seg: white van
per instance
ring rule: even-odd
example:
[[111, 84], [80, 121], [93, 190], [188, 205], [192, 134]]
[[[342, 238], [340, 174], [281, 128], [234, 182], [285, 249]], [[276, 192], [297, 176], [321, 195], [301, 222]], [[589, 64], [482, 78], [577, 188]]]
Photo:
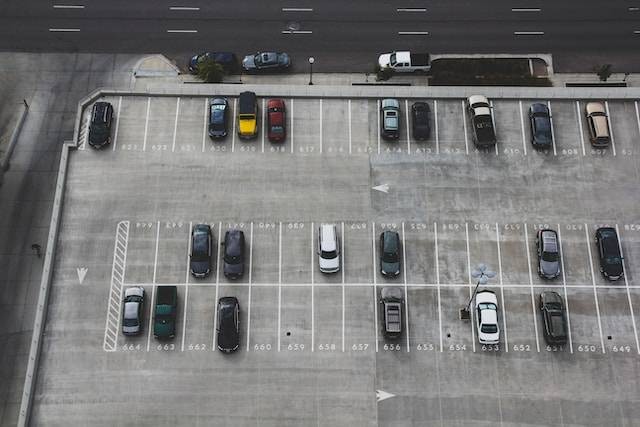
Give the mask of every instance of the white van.
[[318, 230], [318, 245], [317, 252], [319, 256], [319, 268], [322, 273], [334, 273], [340, 271], [340, 247], [336, 225], [334, 224], [321, 224]]

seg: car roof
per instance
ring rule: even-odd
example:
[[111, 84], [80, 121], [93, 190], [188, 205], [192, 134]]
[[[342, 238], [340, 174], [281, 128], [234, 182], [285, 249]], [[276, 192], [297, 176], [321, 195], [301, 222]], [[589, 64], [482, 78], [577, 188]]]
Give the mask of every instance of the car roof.
[[385, 252], [394, 251], [398, 250], [399, 240], [399, 236], [397, 232], [389, 230], [385, 230], [383, 233], [383, 248]]
[[197, 224], [193, 227], [193, 231], [196, 232], [209, 232], [210, 230], [210, 226], [207, 224]]
[[416, 102], [412, 105], [412, 109], [413, 109], [416, 111], [423, 111], [428, 112], [430, 111], [430, 107], [428, 103], [419, 101], [421, 102]]
[[135, 287], [130, 287], [125, 290], [125, 297], [132, 296], [138, 296], [142, 297], [144, 294], [144, 290], [142, 287], [134, 286]]
[[327, 251], [332, 251], [336, 250], [336, 240], [335, 225], [331, 224], [322, 224], [320, 227], [322, 246], [322, 250]]
[[225, 253], [229, 255], [236, 256], [240, 255], [242, 251], [241, 243], [244, 239], [244, 234], [241, 230], [233, 229], [227, 231], [225, 235]]
[[133, 319], [137, 318], [138, 310], [140, 306], [140, 303], [136, 302], [128, 302], [124, 304], [124, 317], [128, 319]]
[[482, 311], [482, 317], [481, 322], [484, 324], [497, 324], [497, 310], [487, 309], [486, 309]]
[[212, 99], [211, 100], [210, 104], [213, 105], [226, 105], [227, 103], [227, 102], [226, 98], [220, 97], [216, 97]]
[[221, 308], [226, 307], [238, 305], [238, 301], [236, 297], [231, 296], [227, 296], [225, 297], [221, 297], [219, 300], [219, 305]]
[[275, 98], [273, 99], [269, 99], [267, 103], [267, 108], [276, 107], [284, 108], [284, 106], [285, 104], [283, 99]]

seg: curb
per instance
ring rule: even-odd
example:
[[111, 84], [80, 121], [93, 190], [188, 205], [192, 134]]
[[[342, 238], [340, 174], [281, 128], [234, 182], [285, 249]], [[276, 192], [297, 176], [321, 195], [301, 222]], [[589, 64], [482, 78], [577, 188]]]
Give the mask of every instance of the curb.
[[0, 164], [0, 187], [3, 182], [4, 174], [9, 168], [10, 164], [10, 160], [20, 135], [22, 128], [27, 116], [29, 110], [29, 106], [24, 99], [22, 106], [23, 110], [20, 117], [18, 122], [15, 127], [10, 138], [8, 148]]

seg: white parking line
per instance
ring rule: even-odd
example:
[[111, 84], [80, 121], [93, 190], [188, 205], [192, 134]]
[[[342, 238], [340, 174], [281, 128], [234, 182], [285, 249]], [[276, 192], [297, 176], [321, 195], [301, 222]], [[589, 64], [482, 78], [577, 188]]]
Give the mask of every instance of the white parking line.
[[398, 35], [429, 35], [429, 32], [427, 31], [398, 31]]
[[168, 33], [196, 33], [199, 31], [195, 29], [169, 29], [165, 31]]
[[405, 110], [406, 124], [407, 144], [407, 154], [411, 154], [410, 133], [409, 113], [408, 100], [405, 100]]
[[427, 9], [425, 8], [397, 8], [397, 12], [410, 12], [408, 13], [417, 12], [421, 12], [423, 13], [427, 11]]
[[565, 273], [564, 261], [562, 245], [562, 241], [560, 224], [557, 224], [558, 237], [559, 245], [559, 251], [561, 266], [563, 289], [565, 304], [566, 308], [567, 322], [568, 323], [567, 327], [569, 342], [570, 353], [573, 353], [573, 348], [571, 330], [570, 311], [569, 306], [569, 302], [567, 293], [567, 289]]
[[619, 249], [622, 260], [623, 270], [625, 273], [623, 276], [625, 284], [630, 311], [636, 345], [636, 349], [639, 355], [640, 353], [640, 342], [639, 344], [637, 329], [635, 321], [635, 317], [630, 292], [628, 280], [626, 272], [628, 271], [626, 265], [624, 255], [622, 248], [622, 238], [620, 234], [618, 224], [616, 224], [616, 230], [618, 237], [618, 241]]
[[542, 31], [514, 31], [513, 34], [517, 36], [524, 35], [522, 36], [535, 35], [544, 35], [544, 32]]
[[[469, 237], [468, 224], [466, 221], [465, 224], [466, 250], [467, 256], [467, 262], [468, 282], [469, 296], [470, 300], [473, 296], [473, 284], [471, 280], [471, 271], [470, 250]], [[475, 338], [474, 319], [474, 309], [470, 310], [471, 317], [470, 327], [471, 325], [472, 344], [473, 352], [476, 352]], [[463, 102], [463, 108], [464, 106], [464, 100]]]
[[278, 243], [279, 247], [278, 251], [278, 317], [277, 344], [278, 352], [280, 352], [281, 342], [281, 306], [282, 284], [282, 222], [279, 222], [279, 234]]
[[465, 102], [464, 100], [461, 101], [462, 111], [462, 115], [464, 131], [464, 137], [466, 154], [469, 155], [468, 132], [467, 127], [466, 116], [466, 112], [465, 114], [466, 109]]
[[156, 284], [152, 285], [151, 307], [149, 310], [149, 317], [147, 325], [148, 325], [147, 342], [146, 351], [149, 352], [150, 350], [150, 344], [151, 336], [153, 328], [153, 314], [154, 312], [153, 305], [155, 302]]
[[[491, 100], [489, 100], [490, 106], [490, 110], [492, 121], [493, 126], [494, 128], [494, 132], [496, 136], [496, 140], [497, 138], [497, 128], [495, 122], [494, 110], [493, 101]], [[494, 145], [495, 153], [496, 157], [499, 153], [498, 150], [498, 144], [496, 143]]]
[[601, 343], [602, 353], [606, 353], [605, 349], [602, 329], [600, 312], [596, 286], [595, 279], [591, 248], [591, 241], [589, 237], [588, 226], [585, 222], [585, 235], [588, 252], [590, 268], [594, 297], [596, 309], [600, 339]]
[[512, 12], [539, 12], [542, 10], [539, 8], [511, 8]]
[[114, 133], [113, 146], [111, 150], [116, 151], [118, 132], [119, 131], [120, 115], [122, 100], [122, 96], [119, 96], [119, 97], [117, 110], [115, 122], [116, 121]]
[[576, 111], [578, 120], [580, 139], [581, 139], [581, 143], [583, 156], [586, 156], [586, 152], [584, 138], [582, 122], [580, 105], [580, 101], [576, 100]]
[[521, 131], [522, 137], [523, 149], [524, 155], [527, 155], [527, 148], [525, 132], [524, 119], [524, 117], [522, 105], [522, 101], [520, 99], [519, 104], [520, 119], [521, 125]]
[[380, 100], [377, 100], [377, 108], [376, 112], [377, 120], [377, 153], [380, 154], [381, 150], [380, 141], [381, 137], [380, 132]]
[[438, 105], [437, 100], [434, 100], [434, 118], [435, 136], [436, 154], [439, 154], [439, 143], [438, 122]]
[[128, 243], [129, 229], [130, 221], [121, 221], [117, 224], [112, 265], [110, 284], [108, 307], [105, 325], [105, 331], [103, 343], [103, 351], [116, 351], [118, 346], [118, 338], [120, 334], [121, 307], [123, 292], [123, 285], [125, 278]]
[[341, 224], [341, 237], [342, 241], [341, 254], [341, 261], [342, 289], [342, 348], [342, 352], [346, 351], [345, 350], [345, 285], [345, 267], [344, 260], [346, 244], [345, 242], [344, 223], [343, 221]]
[[185, 281], [185, 292], [183, 312], [183, 326], [182, 330], [181, 351], [185, 351], [184, 350], [186, 331], [187, 315], [188, 297], [189, 283], [190, 275], [190, 258], [191, 248], [190, 250], [191, 242], [191, 238], [192, 224], [191, 220], [189, 224], [188, 241], [188, 248], [186, 259], [187, 257], [187, 265]]
[[554, 156], [557, 156], [557, 154], [555, 136], [553, 121], [553, 116], [551, 106], [551, 102], [547, 100], [547, 104], [549, 112], [551, 129], [551, 133], [553, 150]]
[[311, 248], [310, 255], [311, 255], [310, 260], [311, 282], [311, 351], [314, 352], [315, 342], [315, 335], [314, 320], [315, 316], [314, 309], [314, 260], [315, 253], [314, 246], [314, 222], [312, 222], [311, 225], [310, 250]]
[[[233, 127], [232, 136], [232, 152], [233, 154], [235, 148], [236, 132], [236, 124], [237, 120], [235, 118], [232, 120], [233, 124], [232, 129]], [[233, 107], [234, 115], [237, 115], [237, 98], [234, 98], [234, 102]]]
[[250, 232], [249, 259], [248, 284], [249, 282], [248, 296], [247, 321], [246, 344], [246, 351], [249, 352], [250, 340], [251, 314], [252, 285], [252, 265], [253, 243], [253, 228], [254, 224], [251, 221]]
[[442, 322], [441, 298], [439, 263], [438, 240], [437, 225], [436, 221], [432, 224], [434, 225], [435, 253], [436, 282], [437, 286], [438, 312], [439, 336], [440, 352], [443, 352], [443, 345]]
[[265, 145], [265, 116], [266, 118], [265, 103], [266, 101], [264, 97], [262, 100], [261, 121], [262, 126], [261, 139], [261, 152], [264, 153]]
[[613, 128], [611, 122], [611, 116], [609, 110], [609, 106], [608, 101], [605, 101], [605, 107], [607, 115], [607, 120], [609, 129], [611, 144], [613, 155], [614, 156], [616, 156], [615, 140], [614, 137]]
[[290, 139], [290, 151], [293, 155], [294, 151], [294, 146], [293, 131], [293, 127], [294, 105], [294, 101], [292, 97], [290, 100], [290, 127], [289, 131]]
[[540, 347], [536, 317], [536, 309], [534, 292], [532, 274], [531, 264], [531, 260], [528, 236], [528, 228], [527, 223], [524, 223], [525, 239], [526, 251], [527, 255], [528, 271], [531, 293], [532, 317], [536, 339], [536, 347], [538, 352], [540, 352]]
[[146, 151], [146, 147], [148, 132], [148, 125], [149, 119], [150, 103], [151, 99], [149, 96], [147, 100], [146, 115], [143, 142], [143, 151]]
[[[152, 289], [152, 293], [151, 304], [155, 304], [156, 280], [157, 267], [158, 251], [159, 241], [160, 221], [157, 221], [156, 228], [157, 226], [155, 246], [154, 265], [152, 282], [153, 284]], [[147, 346], [146, 351], [148, 352], [150, 349], [150, 344], [151, 334], [153, 327], [153, 313], [154, 311], [152, 307], [149, 311], [148, 333], [147, 342]]]
[[402, 221], [402, 245], [403, 267], [404, 290], [405, 308], [405, 316], [406, 334], [406, 338], [407, 352], [410, 352], [410, 341], [409, 334], [410, 336], [409, 323], [409, 319], [408, 314], [409, 306], [407, 285], [406, 266], [407, 265], [406, 260], [405, 230], [405, 225]]
[[176, 141], [177, 131], [178, 121], [180, 106], [180, 97], [178, 97], [176, 103], [176, 113], [175, 117], [173, 134], [172, 145], [172, 152], [175, 152]]
[[639, 135], [640, 133], [640, 116], [638, 104], [638, 100], [634, 102], [635, 107], [635, 111], [637, 123]]
[[374, 318], [375, 338], [376, 348], [376, 352], [378, 352], [378, 313], [377, 290], [377, 282], [376, 255], [376, 245], [375, 226], [375, 222], [372, 222], [372, 254], [373, 280], [374, 284], [373, 289], [373, 300]]
[[323, 121], [322, 112], [323, 114], [322, 98], [320, 98], [319, 107], [319, 123], [320, 125], [319, 130], [320, 154], [322, 154], [323, 148], [323, 132], [322, 119]]
[[[352, 154], [352, 120], [351, 113], [352, 115], [351, 108], [351, 99], [349, 99], [348, 102], [348, 120], [349, 124], [348, 131], [349, 154]], [[636, 108], [637, 110], [637, 106], [636, 104]]]
[[220, 253], [221, 243], [221, 222], [219, 222], [218, 227], [218, 235], [217, 246], [215, 251], [216, 261], [216, 275], [215, 288], [214, 311], [214, 322], [212, 342], [212, 351], [217, 351], [217, 344], [216, 346], [217, 339], [217, 316], [219, 293], [219, 275], [221, 259]]
[[219, 281], [220, 262], [221, 256], [220, 257], [221, 244], [221, 222], [219, 222], [218, 227], [218, 243], [215, 251], [216, 261], [216, 288]]
[[204, 111], [203, 124], [202, 145], [202, 152], [205, 152], [205, 148], [207, 132], [208, 123], [208, 99], [205, 98], [204, 101], [205, 106]]
[[500, 239], [498, 224], [496, 221], [495, 225], [496, 233], [496, 238], [498, 261], [498, 273], [499, 281], [501, 296], [501, 301], [503, 322], [504, 330], [505, 346], [505, 350], [508, 354], [509, 348], [507, 328], [507, 322], [505, 306], [503, 281], [502, 266], [501, 256]]

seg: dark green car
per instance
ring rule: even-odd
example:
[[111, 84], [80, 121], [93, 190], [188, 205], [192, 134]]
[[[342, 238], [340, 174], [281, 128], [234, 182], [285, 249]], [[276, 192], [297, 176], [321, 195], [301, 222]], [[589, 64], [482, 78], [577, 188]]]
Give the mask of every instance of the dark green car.
[[380, 234], [380, 268], [381, 274], [387, 277], [397, 277], [400, 273], [401, 264], [400, 263], [400, 241], [399, 234], [394, 231], [387, 230]]
[[153, 330], [155, 338], [162, 339], [172, 338], [175, 336], [177, 307], [177, 286], [158, 286], [157, 291], [155, 304]]

